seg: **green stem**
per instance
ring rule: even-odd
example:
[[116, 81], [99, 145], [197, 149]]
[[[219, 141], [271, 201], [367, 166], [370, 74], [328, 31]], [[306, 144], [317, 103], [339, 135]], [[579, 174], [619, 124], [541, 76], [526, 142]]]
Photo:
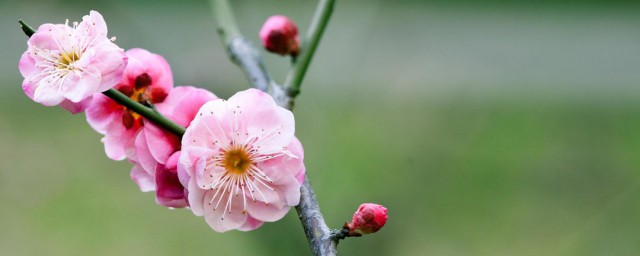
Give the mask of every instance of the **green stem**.
[[[105, 95], [130, 110], [134, 111], [153, 123], [181, 138], [185, 132], [185, 128], [175, 123], [162, 115], [153, 107], [148, 107], [133, 100], [128, 97], [120, 92], [114, 89], [110, 89], [102, 93]], [[30, 38], [35, 32], [33, 28], [21, 20], [19, 22], [24, 33]]]
[[159, 113], [153, 109], [143, 105], [131, 99], [125, 95], [118, 91], [114, 89], [110, 89], [102, 93], [112, 99], [121, 105], [125, 106], [129, 110], [134, 111], [155, 124], [181, 138], [185, 132], [185, 128], [175, 123]]
[[301, 84], [311, 61], [328, 23], [334, 8], [335, 0], [321, 0], [317, 7], [313, 18], [307, 33], [303, 41], [300, 54], [296, 58], [288, 74], [284, 84], [284, 87], [290, 97], [294, 97], [299, 94]]

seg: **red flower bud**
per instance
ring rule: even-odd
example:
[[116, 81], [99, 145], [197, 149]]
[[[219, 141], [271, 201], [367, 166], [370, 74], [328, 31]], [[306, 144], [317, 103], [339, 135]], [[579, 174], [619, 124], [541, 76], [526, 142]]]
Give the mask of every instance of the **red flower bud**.
[[368, 234], [376, 232], [384, 226], [386, 222], [387, 218], [387, 209], [381, 205], [370, 203], [363, 203], [354, 214], [351, 222], [347, 224], [345, 228], [348, 227], [350, 236], [360, 236], [364, 234]]
[[297, 35], [298, 31], [296, 24], [285, 16], [280, 15], [276, 15], [270, 17], [266, 20], [259, 33], [259, 35], [263, 45], [268, 51], [282, 55], [289, 55], [296, 56], [299, 52], [299, 40]]

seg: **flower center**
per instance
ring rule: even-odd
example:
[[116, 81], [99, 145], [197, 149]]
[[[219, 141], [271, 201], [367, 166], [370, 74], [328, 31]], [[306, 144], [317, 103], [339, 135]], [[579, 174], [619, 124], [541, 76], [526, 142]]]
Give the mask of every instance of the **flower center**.
[[225, 169], [229, 172], [236, 174], [244, 174], [252, 163], [250, 156], [247, 154], [243, 148], [232, 149], [224, 152], [223, 157], [222, 163]]
[[[132, 100], [147, 106], [156, 103], [163, 102], [167, 95], [167, 94], [163, 89], [155, 87], [151, 87], [152, 79], [150, 75], [146, 73], [142, 73], [135, 78], [131, 83], [132, 85], [121, 86], [118, 90], [119, 91], [127, 96]], [[125, 108], [122, 121], [124, 126], [128, 129], [132, 128], [138, 124], [143, 125], [143, 120], [141, 116], [135, 112]]]
[[60, 55], [59, 64], [58, 68], [67, 69], [73, 69], [69, 66], [72, 64], [80, 58], [80, 56], [75, 52], [65, 52], [67, 53], [63, 53]]
[[136, 77], [132, 85], [134, 86], [126, 87], [124, 94], [128, 96], [133, 100], [139, 103], [143, 104], [154, 103], [151, 95], [148, 95], [147, 90], [152, 82], [152, 78], [146, 73], [142, 73]]

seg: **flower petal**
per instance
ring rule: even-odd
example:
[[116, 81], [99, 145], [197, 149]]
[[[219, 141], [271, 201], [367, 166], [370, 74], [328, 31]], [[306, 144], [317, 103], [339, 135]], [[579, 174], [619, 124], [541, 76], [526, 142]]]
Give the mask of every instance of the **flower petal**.
[[188, 187], [188, 201], [190, 204], [190, 208], [194, 215], [199, 216], [203, 216], [204, 214], [204, 205], [206, 205], [205, 201], [204, 203], [205, 198], [205, 194], [208, 191], [200, 189], [196, 183], [195, 179], [191, 179], [189, 182]]
[[124, 50], [109, 41], [102, 45], [96, 47], [95, 52], [90, 65], [94, 67], [101, 75], [101, 80], [98, 84], [96, 90], [98, 92], [103, 92], [115, 86], [122, 78], [125, 68], [127, 67], [128, 59], [125, 54]]
[[237, 110], [241, 111], [241, 116], [246, 127], [246, 132], [251, 137], [257, 136], [259, 139], [256, 143], [261, 146], [265, 152], [271, 151], [280, 150], [281, 148], [290, 144], [295, 132], [295, 126], [293, 114], [290, 111], [276, 105], [272, 97], [266, 93], [256, 89], [251, 89], [237, 93], [228, 100], [229, 112], [226, 114], [230, 115], [229, 120], [233, 117], [233, 111]]
[[63, 95], [60, 92], [60, 83], [59, 79], [54, 75], [50, 75], [39, 81], [35, 89], [34, 94], [34, 101], [42, 104], [46, 106], [52, 106], [60, 104], [64, 99]]
[[39, 83], [43, 76], [42, 72], [43, 71], [38, 69], [34, 69], [29, 75], [25, 77], [22, 84], [22, 88], [25, 93], [30, 99], [34, 100], [34, 97], [35, 91]]
[[127, 153], [127, 149], [135, 147], [135, 136], [138, 131], [134, 129], [126, 129], [121, 123], [117, 122], [113, 122], [109, 127], [106, 132], [103, 141], [105, 145], [105, 149], [106, 153], [109, 158], [117, 161], [125, 159]]
[[178, 178], [177, 169], [177, 160], [180, 154], [178, 153], [173, 155], [167, 160], [167, 164], [158, 164], [155, 171], [156, 195], [157, 200], [164, 203], [171, 202], [173, 205], [164, 205], [170, 207], [177, 207], [172, 203], [178, 203], [179, 200], [185, 201], [183, 207], [186, 206], [186, 203], [184, 195], [184, 188], [181, 184]]
[[182, 143], [182, 147], [185, 148], [195, 147], [217, 149], [219, 144], [219, 143], [226, 144], [228, 143], [227, 134], [232, 133], [228, 126], [222, 126], [220, 119], [216, 116], [218, 109], [226, 107], [223, 100], [212, 100], [204, 104], [200, 109], [183, 136]]
[[144, 169], [151, 173], [155, 172], [158, 163], [153, 156], [150, 151], [144, 130], [141, 130], [135, 137], [135, 150], [137, 159], [141, 165]]
[[150, 122], [145, 122], [144, 131], [145, 140], [147, 144], [146, 147], [155, 160], [156, 161], [162, 164], [166, 163], [166, 162], [170, 155], [180, 148], [180, 139], [174, 135], [158, 127], [154, 124]]
[[91, 96], [96, 92], [101, 79], [101, 74], [95, 67], [89, 66], [82, 71], [78, 71], [70, 72], [64, 79], [61, 87], [61, 91], [64, 97], [76, 103], [81, 101]]
[[137, 184], [142, 192], [145, 192], [154, 191], [156, 187], [155, 186], [155, 181], [153, 175], [152, 175], [146, 171], [138, 164], [137, 164], [132, 168], [130, 176], [133, 181]]
[[166, 115], [175, 122], [183, 126], [189, 126], [192, 120], [193, 120], [200, 109], [206, 102], [217, 99], [217, 97], [212, 93], [206, 90], [190, 86], [178, 86], [171, 91], [164, 102], [156, 105], [157, 109], [162, 113]]
[[[103, 17], [99, 12], [93, 10], [87, 15], [83, 16], [83, 20], [79, 23], [76, 30], [80, 34], [87, 38], [87, 43], [90, 42], [97, 40], [95, 39], [102, 40], [108, 40], [107, 37], [108, 29]], [[96, 43], [101, 43], [100, 41]]]
[[248, 216], [246, 221], [244, 225], [241, 227], [237, 229], [240, 231], [249, 231], [254, 230], [258, 228], [263, 225], [264, 222], [258, 220], [250, 216]]
[[273, 222], [282, 219], [290, 209], [290, 206], [278, 207], [272, 204], [268, 204], [260, 202], [253, 202], [247, 204], [247, 210], [250, 216], [260, 221], [269, 222]]
[[60, 103], [60, 108], [61, 107], [66, 110], [73, 114], [77, 114], [86, 110], [88, 106], [90, 106], [93, 99], [92, 97], [88, 97], [81, 101], [76, 103], [69, 100], [64, 100], [64, 101]]
[[36, 69], [35, 64], [35, 60], [30, 56], [29, 51], [25, 51], [22, 55], [19, 61], [19, 69], [22, 76], [26, 78], [28, 76]]
[[246, 222], [248, 215], [242, 211], [242, 198], [233, 196], [231, 206], [226, 212], [224, 204], [227, 202], [229, 195], [227, 194], [223, 195], [220, 205], [214, 210], [214, 206], [216, 205], [218, 198], [213, 201], [211, 205], [208, 204], [214, 194], [213, 191], [208, 191], [205, 196], [205, 203], [204, 211], [205, 221], [209, 224], [211, 228], [218, 232], [224, 232], [242, 227]]
[[108, 97], [101, 94], [95, 94], [93, 97], [93, 101], [90, 106], [86, 110], [86, 117], [87, 121], [92, 128], [101, 134], [105, 134], [107, 129], [111, 123], [116, 122], [121, 122], [121, 118], [124, 111], [124, 106], [120, 105]]
[[172, 71], [167, 61], [160, 55], [152, 53], [144, 49], [138, 48], [134, 48], [126, 51], [126, 54], [131, 61], [132, 68], [128, 75], [135, 74], [136, 76], [142, 73], [146, 73], [153, 78], [152, 81], [151, 87], [160, 88], [168, 92], [174, 85]]
[[[47, 23], [40, 26], [36, 32], [31, 36], [27, 42], [30, 50], [39, 49], [43, 49], [50, 50], [61, 53], [69, 51], [73, 48], [73, 43], [69, 35], [74, 33], [72, 28], [63, 24], [53, 24]], [[36, 62], [39, 62], [40, 58], [36, 58]]]

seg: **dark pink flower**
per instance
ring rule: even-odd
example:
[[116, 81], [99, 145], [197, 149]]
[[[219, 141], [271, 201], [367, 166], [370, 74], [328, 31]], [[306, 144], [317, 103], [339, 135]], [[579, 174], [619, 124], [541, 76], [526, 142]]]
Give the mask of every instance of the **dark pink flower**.
[[188, 178], [188, 196], [191, 209], [198, 216], [204, 215], [206, 221], [215, 231], [222, 232], [235, 229], [244, 231], [256, 229], [264, 222], [271, 222], [279, 220], [289, 211], [290, 207], [298, 205], [300, 197], [300, 188], [305, 173], [303, 147], [294, 136], [295, 127], [293, 113], [276, 105], [271, 96], [254, 88], [234, 94], [228, 101], [218, 100], [208, 102], [200, 110], [183, 137], [180, 163]]
[[354, 214], [351, 222], [347, 225], [349, 229], [349, 235], [354, 236], [359, 236], [364, 234], [368, 234], [376, 232], [380, 229], [386, 224], [387, 217], [387, 210], [384, 206], [376, 204], [370, 203], [363, 203]]
[[[162, 56], [151, 53], [143, 49], [136, 48], [126, 51], [129, 62], [119, 82], [114, 88], [129, 97], [133, 100], [143, 104], [157, 104], [162, 103], [173, 86], [173, 77], [169, 65]], [[123, 160], [126, 156], [126, 151], [133, 146], [135, 136], [144, 125], [143, 117], [121, 105], [104, 95], [96, 93], [92, 104], [86, 111], [87, 120], [91, 127], [105, 136], [103, 140], [107, 156], [114, 160]]]
[[287, 17], [280, 15], [276, 15], [268, 18], [263, 25], [259, 33], [260, 38], [264, 47], [269, 51], [282, 55], [291, 55], [296, 56], [299, 52], [299, 47], [298, 30], [296, 24]]
[[107, 90], [115, 85], [120, 79], [127, 64], [127, 60], [124, 51], [107, 38], [107, 26], [102, 16], [97, 11], [91, 11], [89, 15], [84, 16], [81, 23], [74, 22], [72, 27], [68, 26], [68, 21], [64, 24], [42, 24], [28, 41], [28, 48], [19, 61], [19, 69], [24, 79], [22, 87], [27, 96], [37, 102], [47, 106], [59, 105], [74, 114], [83, 111], [89, 104], [93, 95]]

